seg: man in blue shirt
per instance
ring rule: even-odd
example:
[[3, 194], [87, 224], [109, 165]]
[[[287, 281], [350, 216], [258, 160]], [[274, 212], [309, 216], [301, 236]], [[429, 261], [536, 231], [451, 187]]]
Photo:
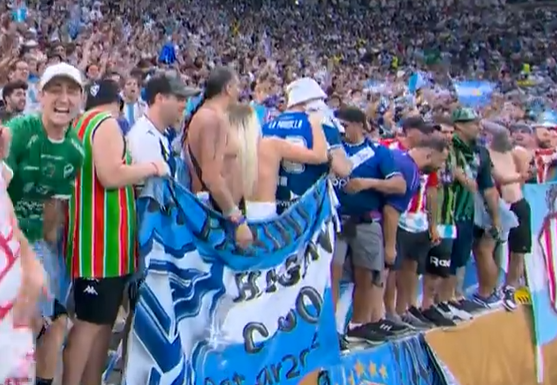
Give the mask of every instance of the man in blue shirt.
[[[382, 318], [384, 274], [385, 264], [381, 221], [384, 196], [392, 194], [404, 194], [407, 189], [406, 183], [394, 161], [391, 151], [386, 147], [366, 139], [367, 125], [365, 114], [355, 107], [340, 108], [336, 115], [345, 127], [344, 148], [353, 166], [350, 178], [335, 179], [340, 207], [339, 211], [343, 220], [343, 230], [336, 243], [332, 269], [333, 289], [336, 303], [337, 287], [345, 266], [352, 271], [351, 278], [355, 284], [353, 298], [353, 315], [347, 331], [347, 339], [351, 340], [379, 342], [392, 335], [395, 331], [384, 333], [386, 324], [389, 329], [404, 329]], [[345, 259], [350, 247], [349, 260]]]
[[[342, 147], [339, 129], [333, 122], [332, 118], [324, 114], [323, 128], [329, 147], [329, 156], [330, 162], [319, 165], [311, 165], [288, 162], [283, 162], [279, 174], [279, 184], [277, 188], [277, 211], [280, 215], [298, 197], [302, 195], [330, 170], [340, 177], [348, 176], [352, 167]], [[262, 127], [262, 137], [268, 137], [275, 136], [304, 146], [312, 149], [313, 142], [311, 125], [308, 118], [308, 112], [315, 112], [326, 106], [324, 102], [326, 95], [314, 79], [302, 78], [293, 82], [287, 86], [287, 94], [288, 98], [287, 111], [283, 113]]]

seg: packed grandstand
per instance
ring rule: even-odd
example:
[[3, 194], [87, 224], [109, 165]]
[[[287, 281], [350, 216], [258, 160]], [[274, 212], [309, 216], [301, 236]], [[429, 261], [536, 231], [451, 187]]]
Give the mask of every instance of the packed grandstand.
[[556, 382], [557, 332], [556, 217], [557, 104], [556, 20], [553, 2], [481, 0], [268, 1], [128, 1], [14, 0], [0, 4], [0, 84], [2, 88], [0, 114], [0, 320], [0, 384], [184, 384], [206, 385], [299, 384], [551, 384]]

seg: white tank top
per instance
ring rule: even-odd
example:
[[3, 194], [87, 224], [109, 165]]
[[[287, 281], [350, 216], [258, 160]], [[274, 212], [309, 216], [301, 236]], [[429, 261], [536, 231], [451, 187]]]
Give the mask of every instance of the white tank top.
[[[32, 331], [27, 327], [18, 327], [14, 325], [12, 308], [22, 282], [22, 271], [20, 253], [20, 245], [15, 236], [14, 229], [15, 220], [7, 190], [7, 185], [4, 172], [0, 172], [0, 349], [3, 357], [0, 361], [0, 384], [16, 383], [23, 384], [34, 384], [34, 348]], [[0, 162], [0, 171], [4, 171], [4, 164]]]

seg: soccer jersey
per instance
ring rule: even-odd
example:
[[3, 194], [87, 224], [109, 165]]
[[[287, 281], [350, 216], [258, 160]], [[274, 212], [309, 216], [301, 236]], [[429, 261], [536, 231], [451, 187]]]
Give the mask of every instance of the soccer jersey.
[[[98, 179], [93, 158], [93, 139], [96, 129], [106, 120], [113, 117], [108, 113], [96, 110], [85, 112], [77, 121], [74, 126], [78, 136], [83, 142], [85, 153], [85, 159], [76, 181], [75, 187], [69, 205], [69, 214], [66, 253], [73, 277], [94, 278], [105, 278], [122, 276], [133, 273], [135, 269], [136, 216], [134, 191], [131, 185], [119, 188], [106, 189]], [[126, 150], [122, 162], [130, 165], [131, 159]]]
[[[326, 162], [320, 165], [310, 165], [283, 161], [279, 173], [279, 182], [276, 195], [279, 212], [289, 205], [292, 200], [302, 195], [310, 188], [323, 176], [329, 171], [329, 166]], [[307, 112], [285, 112], [263, 126], [262, 133], [264, 137], [278, 137], [311, 149], [313, 145], [312, 127]], [[337, 128], [333, 126], [331, 122], [326, 119], [323, 123], [323, 129], [330, 149], [341, 146], [341, 138]]]
[[364, 190], [354, 194], [346, 193], [343, 188], [349, 178], [365, 178], [388, 179], [401, 174], [393, 158], [391, 151], [381, 145], [366, 140], [356, 145], [344, 143], [344, 148], [353, 166], [350, 177], [345, 179], [337, 179], [333, 181], [336, 188], [337, 196], [340, 202], [340, 213], [347, 215], [362, 215], [366, 213], [375, 212], [380, 213], [383, 205], [383, 194], [373, 190]]
[[83, 163], [84, 155], [84, 150], [80, 140], [72, 129], [68, 129], [63, 140], [54, 140], [49, 138], [44, 129], [40, 115], [26, 115], [11, 120], [7, 125], [12, 130], [12, 144], [6, 163], [13, 173], [13, 177], [8, 189], [20, 226], [30, 242], [42, 239], [43, 234], [44, 204], [52, 198], [68, 200], [73, 192], [76, 176]]
[[[419, 188], [415, 195], [412, 198], [407, 208], [401, 215], [399, 222], [399, 226], [405, 230], [411, 232], [422, 232], [428, 230], [428, 221], [426, 211], [426, 193], [428, 188], [434, 187], [438, 187], [438, 178], [437, 173], [433, 173], [429, 174], [420, 174], [420, 183]], [[395, 140], [392, 140], [384, 142], [390, 149], [405, 152], [407, 150], [400, 141]]]

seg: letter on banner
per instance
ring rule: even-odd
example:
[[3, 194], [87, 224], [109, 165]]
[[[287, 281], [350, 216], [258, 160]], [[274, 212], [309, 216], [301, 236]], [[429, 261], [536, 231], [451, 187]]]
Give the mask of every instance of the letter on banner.
[[245, 251], [236, 249], [231, 230], [220, 216], [206, 207], [191, 194], [173, 181], [156, 179], [147, 184], [138, 203], [140, 219], [139, 241], [142, 252], [148, 257], [149, 265], [145, 281], [141, 288], [129, 344], [125, 380], [127, 385], [168, 385], [172, 384], [217, 385], [297, 384], [307, 374], [319, 368], [337, 363], [340, 356], [336, 339], [334, 315], [330, 290], [329, 268], [334, 245], [331, 198], [325, 180], [320, 181], [283, 215], [273, 221], [250, 224], [255, 240], [254, 245]]

